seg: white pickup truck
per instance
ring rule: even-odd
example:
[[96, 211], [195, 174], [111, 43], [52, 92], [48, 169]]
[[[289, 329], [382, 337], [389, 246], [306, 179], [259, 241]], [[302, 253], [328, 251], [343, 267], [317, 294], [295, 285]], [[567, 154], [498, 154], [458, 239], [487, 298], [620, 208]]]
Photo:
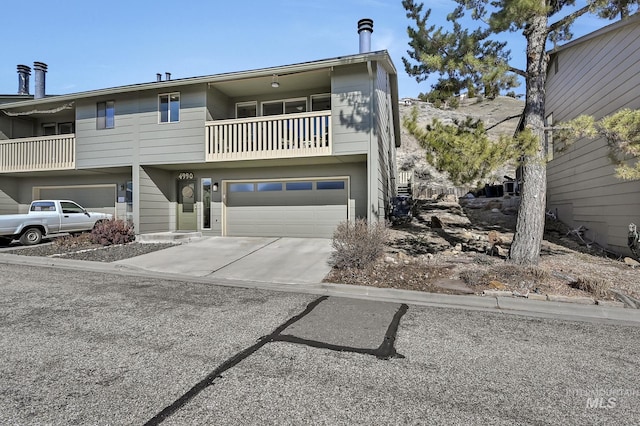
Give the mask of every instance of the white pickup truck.
[[91, 230], [97, 222], [111, 219], [113, 215], [88, 211], [71, 200], [37, 200], [32, 202], [28, 214], [0, 215], [0, 246], [11, 244], [14, 239], [18, 239], [24, 245], [32, 245], [41, 243], [43, 236], [61, 233], [78, 233]]

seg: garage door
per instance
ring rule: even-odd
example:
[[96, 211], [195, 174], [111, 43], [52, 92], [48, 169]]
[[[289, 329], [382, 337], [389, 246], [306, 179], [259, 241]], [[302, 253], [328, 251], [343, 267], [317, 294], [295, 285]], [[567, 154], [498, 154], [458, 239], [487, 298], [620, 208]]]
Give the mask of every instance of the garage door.
[[346, 179], [310, 180], [227, 183], [226, 188], [226, 208], [225, 212], [226, 236], [274, 236], [297, 237], [315, 237], [330, 238], [338, 223], [347, 219], [348, 211], [348, 183]]
[[36, 188], [36, 198], [43, 199], [66, 199], [74, 201], [86, 209], [108, 213], [115, 214], [116, 186], [112, 184], [110, 185], [97, 185], [79, 186], [57, 187], [42, 187]]

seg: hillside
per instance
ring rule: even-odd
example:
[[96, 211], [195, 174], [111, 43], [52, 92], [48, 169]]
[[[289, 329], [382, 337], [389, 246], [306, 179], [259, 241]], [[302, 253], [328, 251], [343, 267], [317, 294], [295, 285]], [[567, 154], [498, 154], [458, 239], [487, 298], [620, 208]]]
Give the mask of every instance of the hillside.
[[[459, 108], [447, 110], [435, 108], [430, 104], [413, 99], [408, 102], [400, 102], [399, 108], [401, 121], [410, 114], [413, 108], [418, 108], [418, 117], [419, 123], [426, 126], [435, 118], [445, 122], [452, 123], [454, 119], [463, 120], [467, 117], [482, 120], [487, 128], [500, 123], [488, 132], [491, 138], [496, 138], [503, 134], [513, 135], [520, 119], [519, 115], [524, 107], [524, 101], [502, 96], [492, 100], [466, 99], [460, 102]], [[401, 146], [397, 152], [397, 165], [399, 171], [407, 171], [414, 169], [416, 176], [415, 186], [420, 196], [427, 196], [434, 192], [446, 192], [454, 187], [444, 174], [438, 172], [426, 162], [424, 151], [415, 138], [402, 127], [401, 134]], [[514, 176], [514, 166], [507, 166], [497, 172], [494, 178], [482, 183], [502, 183], [504, 175]], [[503, 122], [506, 118], [518, 115], [515, 117]]]

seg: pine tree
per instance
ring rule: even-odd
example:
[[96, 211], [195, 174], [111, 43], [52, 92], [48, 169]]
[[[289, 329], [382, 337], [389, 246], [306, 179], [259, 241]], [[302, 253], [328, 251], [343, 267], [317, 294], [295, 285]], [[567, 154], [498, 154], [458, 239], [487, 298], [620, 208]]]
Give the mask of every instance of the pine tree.
[[[518, 75], [524, 79], [526, 87], [523, 121], [524, 127], [531, 137], [523, 139], [530, 142], [531, 138], [536, 141], [536, 149], [532, 151], [523, 150], [522, 176], [523, 185], [516, 229], [510, 252], [510, 260], [516, 264], [529, 265], [538, 263], [544, 228], [546, 197], [546, 155], [544, 143], [544, 118], [546, 73], [548, 61], [546, 50], [547, 41], [557, 42], [571, 39], [570, 27], [576, 19], [588, 13], [594, 13], [606, 18], [625, 16], [637, 8], [640, 0], [593, 0], [581, 7], [573, 8], [575, 0], [455, 0], [457, 7], [446, 17], [452, 26], [452, 31], [429, 24], [430, 10], [423, 12], [423, 5], [411, 0], [403, 0], [402, 4], [415, 27], [408, 26], [409, 43], [408, 58], [403, 58], [406, 71], [420, 81], [424, 81], [432, 74], [436, 73], [448, 79], [457, 79], [462, 85], [471, 86], [489, 95], [516, 87]], [[526, 39], [526, 69], [517, 69], [508, 64], [511, 58], [506, 42], [491, 40], [492, 36], [504, 36], [508, 33], [520, 32]], [[474, 30], [465, 29], [459, 21], [470, 11], [471, 16], [480, 26]]]

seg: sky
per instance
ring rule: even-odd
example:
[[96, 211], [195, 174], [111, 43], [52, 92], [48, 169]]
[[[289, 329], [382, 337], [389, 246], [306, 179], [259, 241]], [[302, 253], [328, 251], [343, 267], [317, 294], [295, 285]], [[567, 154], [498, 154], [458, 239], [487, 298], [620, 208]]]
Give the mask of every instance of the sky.
[[[64, 94], [155, 81], [157, 73], [171, 72], [173, 79], [249, 70], [330, 58], [359, 53], [357, 21], [363, 17], [375, 20], [371, 43], [372, 50], [388, 50], [397, 70], [400, 97], [415, 97], [422, 92], [427, 92], [438, 76], [427, 82], [418, 83], [406, 74], [402, 60], [408, 48], [407, 27], [410, 23], [400, 0], [247, 0], [243, 1], [199, 0], [112, 0], [105, 2], [82, 0], [33, 0], [29, 2], [3, 1], [0, 10], [4, 39], [0, 63], [0, 94], [16, 94], [18, 89], [17, 64], [32, 66], [34, 61], [47, 63], [46, 94]], [[524, 69], [524, 37], [518, 33], [505, 35], [512, 51], [512, 65]], [[456, 6], [452, 0], [431, 0], [425, 5], [433, 10], [430, 20], [446, 25], [445, 16]], [[586, 18], [573, 28], [576, 37], [602, 27], [609, 22]], [[34, 93], [34, 76], [32, 70], [30, 93]], [[522, 85], [515, 93], [525, 93]]]

